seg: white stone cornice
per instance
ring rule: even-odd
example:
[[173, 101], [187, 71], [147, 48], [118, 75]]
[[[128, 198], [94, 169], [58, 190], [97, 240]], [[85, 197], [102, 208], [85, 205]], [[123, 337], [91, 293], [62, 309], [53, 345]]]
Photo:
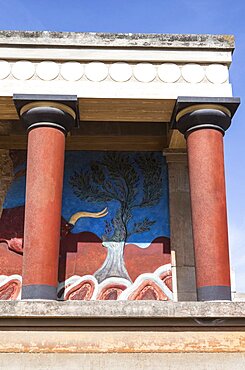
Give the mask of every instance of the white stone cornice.
[[122, 62], [110, 63], [96, 62], [80, 63], [77, 61], [71, 61], [63, 63], [48, 61], [33, 62], [25, 60], [13, 62], [4, 60], [0, 60], [0, 80], [40, 80], [48, 81], [55, 80], [61, 80], [72, 81], [87, 80], [97, 82], [101, 82], [105, 80], [117, 82], [126, 82], [132, 80], [145, 83], [157, 82], [162, 83], [181, 83], [185, 82], [193, 84], [204, 83], [223, 84], [228, 83], [229, 75], [227, 66], [220, 64], [212, 64], [206, 65], [190, 63], [185, 64], [165, 63], [160, 64], [156, 63], [137, 63], [135, 64]]
[[65, 48], [58, 47], [29, 47], [31, 46], [18, 47], [20, 46], [12, 47], [0, 44], [0, 59], [16, 60], [20, 59], [37, 60], [82, 61], [111, 61], [144, 62], [156, 62], [161, 63], [165, 62], [172, 63], [220, 63], [230, 65], [232, 59], [232, 55], [231, 51], [223, 50], [211, 50], [174, 49], [176, 50], [168, 49], [135, 49], [133, 48], [129, 49], [115, 48], [111, 49], [99, 48], [75, 48], [70, 46]]
[[63, 94], [77, 94], [78, 98], [99, 99], [134, 99], [141, 100], [162, 99], [173, 100], [181, 96], [232, 97], [232, 89], [229, 80], [229, 66], [231, 62], [234, 45], [234, 37], [224, 35], [165, 35], [74, 33], [0, 31], [0, 89], [2, 97], [10, 97], [15, 93], [25, 93], [36, 92], [42, 94], [58, 94], [61, 90]]
[[148, 99], [175, 99], [179, 96], [217, 96], [228, 97], [232, 96], [231, 86], [229, 83], [229, 77], [228, 66], [221, 64], [206, 64], [188, 63], [184, 64], [170, 63], [151, 63], [147, 62], [135, 63], [128, 63], [120, 61], [113, 63], [93, 61], [85, 63], [72, 60], [68, 62], [58, 62], [45, 60], [37, 62], [26, 60], [11, 61], [5, 60], [0, 60], [0, 87], [2, 96], [11, 96], [15, 92], [27, 93], [31, 91], [37, 91], [40, 93], [57, 93], [57, 91], [62, 91], [67, 94], [76, 94], [80, 97], [101, 98], [125, 98]]

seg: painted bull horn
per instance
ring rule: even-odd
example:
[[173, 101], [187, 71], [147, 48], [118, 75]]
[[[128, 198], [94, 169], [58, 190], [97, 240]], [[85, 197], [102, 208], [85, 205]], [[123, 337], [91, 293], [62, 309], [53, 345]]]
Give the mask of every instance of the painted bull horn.
[[104, 217], [108, 214], [107, 207], [101, 211], [96, 213], [94, 212], [89, 212], [81, 211], [83, 212], [78, 212], [72, 215], [69, 221], [69, 224], [75, 225], [78, 219], [88, 217], [95, 218], [99, 218]]

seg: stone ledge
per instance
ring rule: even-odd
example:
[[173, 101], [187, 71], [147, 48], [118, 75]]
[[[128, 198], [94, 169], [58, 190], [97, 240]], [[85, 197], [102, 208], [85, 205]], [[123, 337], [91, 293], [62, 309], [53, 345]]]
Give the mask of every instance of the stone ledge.
[[165, 319], [204, 318], [218, 318], [222, 319], [231, 318], [245, 319], [245, 302], [169, 302], [135, 301], [120, 301], [116, 302], [112, 301], [68, 301], [64, 302], [48, 301], [0, 301], [0, 319], [7, 318], [61, 318], [59, 319], [84, 318], [103, 319], [108, 318], [112, 319], [116, 318], [125, 319], [133, 318], [146, 319]]
[[138, 33], [134, 34], [130, 33], [86, 33], [64, 32], [36, 31], [0, 31], [0, 44], [5, 45], [43, 45], [89, 47], [112, 47], [159, 48], [192, 48], [234, 50], [234, 36], [230, 35], [189, 34], [146, 34]]

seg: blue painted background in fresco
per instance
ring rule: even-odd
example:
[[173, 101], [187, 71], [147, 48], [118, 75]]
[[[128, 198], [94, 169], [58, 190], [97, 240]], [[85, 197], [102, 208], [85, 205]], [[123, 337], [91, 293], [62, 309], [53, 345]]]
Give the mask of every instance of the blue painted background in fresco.
[[[73, 228], [72, 233], [76, 233], [84, 231], [92, 232], [101, 238], [105, 228], [105, 221], [113, 218], [119, 206], [118, 201], [102, 202], [92, 202], [84, 201], [75, 196], [73, 189], [69, 182], [72, 175], [77, 171], [89, 169], [91, 161], [99, 160], [103, 158], [105, 152], [79, 151], [66, 151], [63, 195], [62, 216], [68, 221], [73, 214], [81, 211], [98, 212], [107, 207], [108, 209], [108, 216], [96, 219], [86, 218], [79, 219]], [[163, 179], [162, 186], [162, 195], [158, 204], [151, 207], [141, 208], [137, 208], [132, 211], [133, 218], [130, 220], [129, 227], [136, 221], [138, 222], [142, 220], [147, 216], [150, 220], [154, 220], [155, 223], [150, 230], [142, 233], [133, 235], [128, 238], [127, 242], [142, 243], [149, 243], [157, 237], [162, 236], [169, 237], [169, 218], [168, 195], [168, 189], [167, 168], [165, 159], [160, 152], [153, 153], [162, 164], [162, 175]], [[25, 190], [25, 177], [23, 176], [14, 181], [10, 187], [4, 202], [4, 208], [13, 208], [24, 204]], [[125, 153], [133, 160], [139, 154], [144, 155], [144, 153], [132, 152]], [[143, 191], [142, 180], [139, 184], [138, 198], [142, 197]], [[19, 165], [15, 171], [20, 169]], [[137, 167], [135, 167], [137, 172]]]
[[[25, 176], [20, 176], [22, 177], [15, 178], [13, 182], [11, 184], [9, 188], [3, 204], [3, 208], [12, 208], [20, 206], [23, 206], [25, 203]], [[19, 171], [26, 168], [26, 163], [21, 164], [23, 165], [19, 165], [14, 168], [14, 174], [15, 174]]]

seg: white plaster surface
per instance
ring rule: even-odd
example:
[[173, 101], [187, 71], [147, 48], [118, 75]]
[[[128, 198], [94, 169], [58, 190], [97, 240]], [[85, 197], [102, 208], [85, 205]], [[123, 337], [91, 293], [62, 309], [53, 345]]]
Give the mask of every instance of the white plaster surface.
[[1, 60], [0, 63], [0, 79], [5, 79], [10, 73], [11, 69], [10, 65], [7, 61]]
[[180, 67], [177, 65], [173, 63], [163, 63], [165, 64], [161, 64], [158, 68], [158, 75], [160, 79], [164, 82], [171, 83], [178, 81], [181, 76], [181, 74]]
[[[228, 66], [220, 63], [202, 64], [204, 63], [187, 63], [182, 64], [172, 63], [160, 63], [156, 61], [148, 62], [126, 62], [121, 59], [114, 63], [106, 61], [84, 61], [84, 63], [71, 59], [65, 62], [47, 60], [31, 62], [24, 59], [16, 62], [3, 58], [0, 62], [0, 86], [1, 96], [11, 96], [17, 91], [24, 93], [30, 93], [30, 91], [37, 91], [41, 94], [57, 94], [60, 90], [64, 94], [75, 94], [80, 98], [88, 98], [149, 99], [175, 99], [180, 96], [232, 97], [232, 89], [229, 80]], [[146, 82], [147, 86], [142, 87]]]
[[155, 79], [156, 75], [156, 68], [153, 64], [149, 63], [139, 63], [134, 66], [133, 71], [134, 76], [138, 81], [147, 83], [152, 81]]
[[41, 94], [56, 94], [60, 92], [63, 94], [75, 94], [80, 98], [111, 98], [144, 99], [175, 99], [179, 96], [188, 96], [225, 97], [232, 97], [232, 89], [229, 83], [222, 84], [204, 83], [164, 83], [160, 81], [154, 81], [150, 83], [147, 83], [147, 88], [143, 88], [142, 83], [130, 80], [130, 84], [125, 82], [118, 82], [107, 80], [100, 82], [85, 80], [70, 82], [68, 83], [66, 80], [56, 79], [52, 81], [44, 81], [40, 79], [32, 79], [24, 81], [20, 80], [6, 79], [4, 80], [0, 80], [0, 86], [1, 96], [12, 96], [17, 90], [27, 94], [31, 91], [37, 91]]
[[19, 61], [15, 63], [14, 64], [12, 68], [12, 74], [16, 79], [21, 80], [26, 80], [30, 79], [34, 74], [35, 72], [35, 67], [33, 63], [29, 61]]
[[107, 77], [108, 73], [108, 67], [104, 64], [106, 63], [98, 62], [92, 62], [85, 65], [85, 74], [87, 78], [91, 81], [98, 82], [102, 81]]
[[84, 67], [81, 63], [75, 62], [66, 62], [68, 63], [63, 63], [61, 66], [60, 73], [63, 78], [68, 81], [76, 81], [82, 78], [82, 77], [84, 73]]
[[112, 64], [109, 69], [109, 73], [112, 79], [117, 82], [125, 82], [129, 80], [131, 78], [132, 74], [132, 70], [131, 66], [127, 63], [123, 62], [118, 62]]
[[213, 83], [220, 84], [224, 83], [228, 80], [229, 74], [227, 66], [226, 66], [219, 64], [211, 64], [213, 65], [209, 65], [206, 70], [206, 76], [209, 81]]
[[[122, 61], [114, 63], [97, 62], [95, 61], [83, 63], [71, 60], [63, 63], [48, 61], [43, 61], [35, 63], [25, 60], [22, 60], [12, 63], [12, 76], [8, 78], [8, 82], [12, 79], [21, 80], [27, 80], [33, 77], [33, 80], [53, 81], [60, 73], [59, 80], [74, 82], [82, 79], [85, 83], [86, 79], [95, 82], [103, 82], [108, 81], [120, 83], [129, 81], [132, 82], [153, 83], [168, 84], [197, 84], [201, 82], [209, 85], [216, 84], [216, 85], [228, 83], [229, 75], [228, 67], [224, 65], [215, 63], [207, 65], [192, 63], [187, 63], [183, 65], [172, 63], [163, 63], [161, 64], [145, 62], [132, 64]], [[9, 76], [11, 69], [11, 63], [5, 60], [0, 60], [0, 79], [4, 79]]]
[[182, 75], [185, 80], [186, 81], [190, 83], [200, 83], [203, 79], [205, 75], [205, 73], [203, 68], [201, 65], [192, 63], [191, 63], [184, 65], [182, 69]]
[[54, 79], [58, 76], [59, 72], [59, 65], [56, 63], [52, 61], [43, 61], [37, 65], [36, 72], [39, 78], [40, 78], [45, 81], [50, 81]]
[[222, 63], [229, 66], [232, 60], [232, 56], [230, 51], [212, 50], [194, 50], [184, 49], [175, 50], [167, 49], [159, 50], [155, 49], [147, 50], [136, 49], [132, 48], [128, 49], [114, 48], [109, 50], [105, 48], [96, 48], [96, 45], [92, 48], [74, 48], [70, 47], [62, 48], [39, 47], [35, 45], [35, 48], [31, 47], [14, 47], [2, 46], [0, 43], [0, 59], [9, 60], [17, 60], [24, 59], [33, 60], [76, 61], [81, 61], [85, 62], [90, 61], [103, 61], [116, 62], [120, 61], [136, 63], [142, 62], [175, 63], [203, 63], [207, 64], [214, 63]]

